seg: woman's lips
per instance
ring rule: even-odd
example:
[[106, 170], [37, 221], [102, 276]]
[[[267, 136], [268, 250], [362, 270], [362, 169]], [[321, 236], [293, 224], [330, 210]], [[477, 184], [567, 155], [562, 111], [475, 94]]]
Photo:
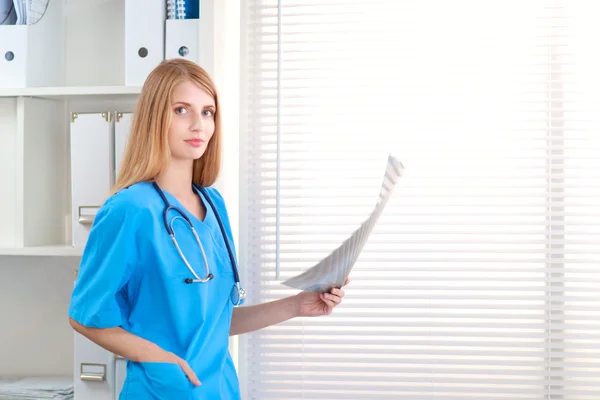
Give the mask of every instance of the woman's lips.
[[202, 145], [205, 141], [201, 139], [191, 139], [185, 141], [194, 147], [198, 147], [202, 146]]

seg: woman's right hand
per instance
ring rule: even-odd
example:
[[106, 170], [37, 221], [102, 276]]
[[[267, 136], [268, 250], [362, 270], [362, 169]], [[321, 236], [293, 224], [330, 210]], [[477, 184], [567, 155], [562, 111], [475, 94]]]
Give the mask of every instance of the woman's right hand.
[[173, 353], [161, 350], [154, 354], [149, 354], [141, 359], [139, 360], [142, 362], [156, 362], [173, 363], [178, 364], [183, 371], [186, 375], [189, 380], [196, 386], [200, 386], [201, 383], [194, 372], [186, 361]]
[[187, 362], [173, 353], [166, 351], [154, 343], [126, 331], [120, 327], [108, 328], [89, 328], [70, 318], [69, 321], [74, 330], [105, 349], [126, 359], [141, 362], [161, 362], [178, 364], [185, 374], [190, 382], [197, 386], [202, 385], [190, 367]]

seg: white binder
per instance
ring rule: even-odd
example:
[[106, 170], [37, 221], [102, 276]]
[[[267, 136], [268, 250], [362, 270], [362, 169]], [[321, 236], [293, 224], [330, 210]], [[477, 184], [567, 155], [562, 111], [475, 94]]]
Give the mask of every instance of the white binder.
[[75, 332], [74, 341], [74, 400], [114, 400], [118, 399], [126, 375], [126, 371], [123, 367], [125, 360], [119, 359], [112, 353], [104, 349], [91, 341], [79, 333]]
[[115, 145], [115, 181], [116, 179], [121, 167], [124, 153], [130, 133], [133, 116], [133, 113], [116, 112], [115, 125], [115, 137], [114, 141]]
[[166, 13], [166, 8], [164, 0], [126, 0], [125, 5], [125, 84], [129, 86], [142, 86], [149, 73], [164, 59], [164, 24]]
[[127, 360], [123, 358], [118, 356], [114, 356], [115, 358], [115, 365], [114, 370], [115, 368], [114, 400], [118, 400], [127, 376]]
[[166, 21], [166, 30], [165, 59], [184, 58], [199, 64], [199, 47], [198, 43], [199, 39], [200, 19], [170, 19]]
[[32, 25], [0, 25], [0, 88], [16, 88], [58, 86], [64, 85], [64, 40], [65, 28], [62, 1], [50, 1], [43, 17], [36, 23]]
[[0, 41], [0, 87], [7, 88], [17, 87], [20, 88], [26, 87], [27, 79], [27, 39], [28, 27], [25, 25], [13, 26], [0, 26], [0, 37], [3, 37]]
[[126, 360], [110, 352], [78, 333], [74, 331], [74, 400], [117, 400], [121, 391], [127, 375], [126, 366]]
[[109, 194], [114, 180], [114, 167], [113, 126], [110, 112], [101, 112], [97, 113], [72, 113], [70, 128], [71, 150], [72, 237], [72, 243], [74, 247], [84, 247], [96, 214]]
[[[122, 152], [129, 136], [132, 114], [119, 112], [107, 113], [73, 114], [71, 122], [71, 137], [73, 229], [73, 245], [80, 247], [85, 245], [94, 216], [108, 194], [115, 178], [115, 163], [121, 163]], [[75, 332], [74, 343], [74, 400], [117, 400], [121, 391], [127, 374], [126, 367], [126, 360], [110, 352], [81, 335]], [[86, 214], [80, 213], [83, 206]]]

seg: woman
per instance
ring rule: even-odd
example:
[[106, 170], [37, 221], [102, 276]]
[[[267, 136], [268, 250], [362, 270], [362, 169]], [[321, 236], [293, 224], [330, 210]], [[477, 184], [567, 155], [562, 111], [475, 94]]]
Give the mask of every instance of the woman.
[[[83, 255], [69, 310], [70, 323], [75, 330], [104, 348], [127, 359], [127, 376], [120, 399], [240, 399], [239, 385], [228, 347], [228, 336], [249, 332], [299, 316], [316, 316], [329, 314], [345, 295], [341, 288], [324, 294], [305, 292], [280, 300], [253, 306], [234, 308], [238, 295], [234, 271], [235, 251], [224, 239], [225, 232], [229, 243], [234, 243], [223, 197], [211, 186], [219, 174], [221, 138], [218, 97], [212, 81], [206, 72], [195, 64], [182, 59], [163, 61], [148, 77], [141, 92], [121, 170], [113, 192], [96, 215]], [[184, 216], [198, 232], [196, 238]], [[174, 232], [176, 241], [169, 235], [170, 228]]]

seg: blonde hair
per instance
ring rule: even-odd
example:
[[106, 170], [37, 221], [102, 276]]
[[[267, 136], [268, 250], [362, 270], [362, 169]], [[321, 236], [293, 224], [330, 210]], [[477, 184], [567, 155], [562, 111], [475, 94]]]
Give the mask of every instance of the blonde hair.
[[149, 75], [144, 84], [134, 112], [131, 130], [116, 183], [111, 191], [111, 195], [122, 189], [142, 181], [152, 181], [167, 167], [171, 156], [168, 144], [168, 133], [171, 120], [171, 108], [172, 94], [176, 86], [185, 81], [190, 81], [196, 84], [213, 97], [216, 109], [214, 116], [215, 122], [215, 130], [204, 154], [193, 163], [193, 182], [200, 186], [211, 186], [216, 180], [220, 171], [221, 159], [221, 123], [217, 92], [214, 84], [208, 73], [202, 68], [193, 62], [183, 59], [174, 59], [161, 62]]

